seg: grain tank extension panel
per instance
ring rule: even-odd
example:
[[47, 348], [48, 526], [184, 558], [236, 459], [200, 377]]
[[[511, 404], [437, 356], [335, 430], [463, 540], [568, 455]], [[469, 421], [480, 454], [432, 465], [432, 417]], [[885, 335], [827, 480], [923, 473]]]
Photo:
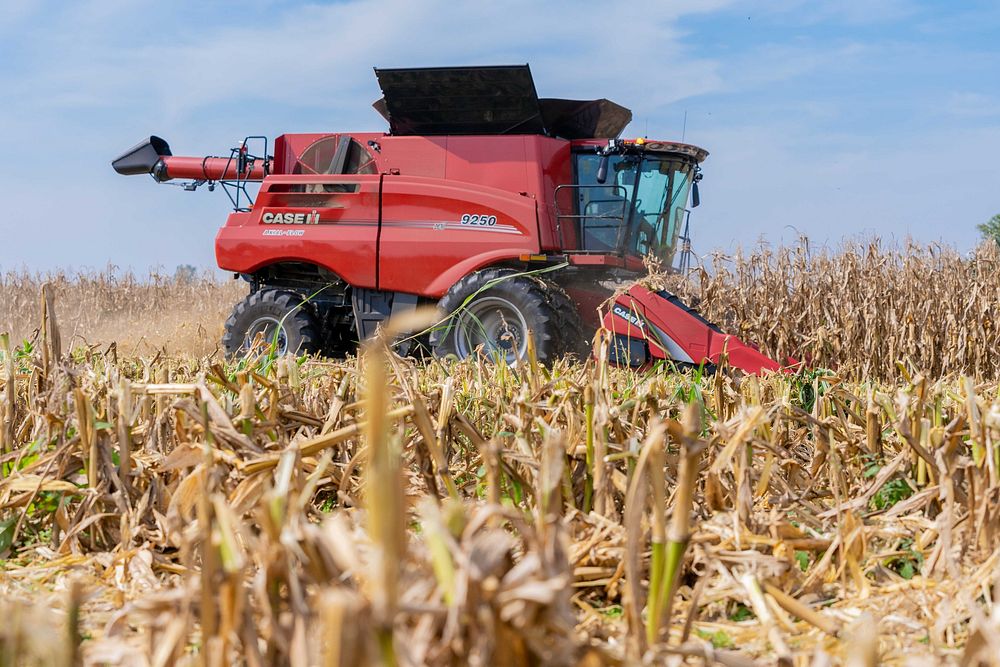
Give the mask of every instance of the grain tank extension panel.
[[372, 105], [389, 122], [392, 135], [479, 135], [538, 134], [568, 139], [617, 137], [632, 119], [631, 111], [606, 99], [583, 101], [538, 97], [528, 65], [513, 66], [374, 69], [384, 96]]

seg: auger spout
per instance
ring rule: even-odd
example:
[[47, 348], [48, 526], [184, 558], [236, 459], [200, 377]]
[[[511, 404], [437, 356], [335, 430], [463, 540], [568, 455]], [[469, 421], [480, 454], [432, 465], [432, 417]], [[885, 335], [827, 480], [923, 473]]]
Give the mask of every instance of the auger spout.
[[210, 181], [240, 180], [247, 181], [261, 181], [267, 174], [266, 162], [259, 160], [240, 161], [238, 153], [233, 157], [196, 157], [174, 156], [167, 142], [160, 137], [152, 136], [137, 144], [112, 161], [112, 166], [118, 174], [128, 175], [151, 174], [157, 182], [162, 182], [174, 179], [186, 179]]

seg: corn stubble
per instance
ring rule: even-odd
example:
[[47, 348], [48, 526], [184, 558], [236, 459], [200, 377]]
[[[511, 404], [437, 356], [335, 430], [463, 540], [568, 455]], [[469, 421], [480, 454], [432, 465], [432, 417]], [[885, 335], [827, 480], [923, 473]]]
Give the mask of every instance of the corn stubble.
[[858, 365], [832, 372], [754, 379], [723, 368], [716, 374], [629, 371], [594, 362], [507, 366], [400, 359], [380, 340], [341, 363], [255, 355], [234, 363], [167, 355], [129, 357], [115, 351], [71, 347], [60, 300], [38, 298], [41, 334], [29, 352], [0, 335], [0, 550], [6, 562], [0, 580], [0, 665], [559, 665], [705, 664], [742, 665], [1000, 664], [1000, 616], [995, 605], [1000, 563], [1000, 388], [987, 370], [950, 375], [942, 368], [918, 372], [919, 346], [860, 378]]

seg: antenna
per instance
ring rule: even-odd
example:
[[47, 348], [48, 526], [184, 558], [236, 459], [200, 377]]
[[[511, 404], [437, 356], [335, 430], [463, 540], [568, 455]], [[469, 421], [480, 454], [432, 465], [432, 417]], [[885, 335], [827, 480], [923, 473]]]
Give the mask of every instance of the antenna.
[[648, 139], [648, 118], [649, 117], [645, 118], [645, 123], [644, 138]]
[[683, 143], [685, 141], [686, 131], [687, 115], [688, 113], [686, 108], [684, 114], [683, 120], [682, 133], [681, 142]]

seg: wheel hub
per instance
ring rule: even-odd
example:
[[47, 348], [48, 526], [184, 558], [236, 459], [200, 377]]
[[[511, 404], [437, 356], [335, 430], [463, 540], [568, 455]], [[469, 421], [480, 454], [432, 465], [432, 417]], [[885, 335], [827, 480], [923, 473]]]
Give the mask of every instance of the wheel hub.
[[270, 316], [261, 316], [253, 321], [248, 328], [244, 343], [245, 348], [250, 349], [260, 333], [265, 346], [275, 345], [276, 354], [280, 356], [286, 354], [288, 350], [287, 334], [280, 319]]
[[475, 353], [478, 348], [486, 355], [503, 361], [510, 365], [526, 355], [528, 328], [524, 317], [516, 306], [508, 300], [498, 297], [485, 297], [474, 301], [462, 311], [455, 326], [456, 351], [460, 358], [465, 358]]

